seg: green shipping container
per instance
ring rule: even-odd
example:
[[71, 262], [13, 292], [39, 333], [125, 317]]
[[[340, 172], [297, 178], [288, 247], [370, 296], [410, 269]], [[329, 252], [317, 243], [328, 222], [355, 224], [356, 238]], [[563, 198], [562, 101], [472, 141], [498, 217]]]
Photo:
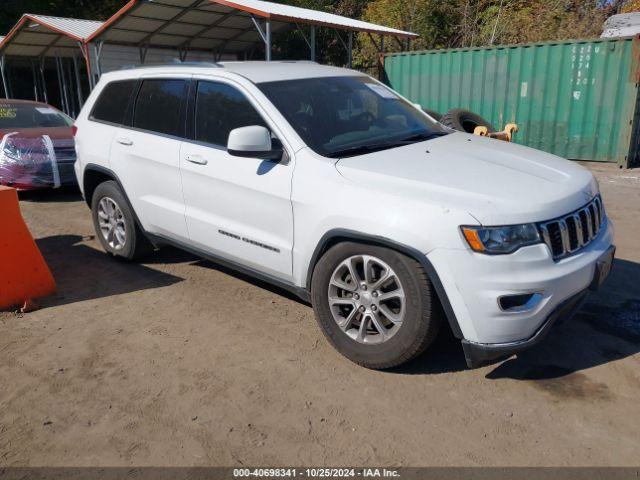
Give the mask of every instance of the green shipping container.
[[616, 162], [625, 167], [640, 165], [640, 97], [638, 93], [640, 78], [640, 36], [631, 38], [599, 39], [539, 43], [505, 46], [396, 53], [384, 57], [384, 82], [404, 96], [426, 108], [444, 113], [453, 108], [464, 108], [480, 114], [500, 130], [508, 123], [517, 123], [520, 130], [515, 136], [515, 142], [575, 160]]

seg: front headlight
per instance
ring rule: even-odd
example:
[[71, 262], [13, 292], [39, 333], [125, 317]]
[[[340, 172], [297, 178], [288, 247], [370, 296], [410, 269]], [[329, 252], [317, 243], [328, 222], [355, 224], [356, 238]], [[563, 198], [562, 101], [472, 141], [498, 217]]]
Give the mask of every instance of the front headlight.
[[540, 243], [541, 239], [537, 226], [534, 224], [525, 224], [521, 225], [496, 227], [462, 226], [461, 229], [464, 236], [471, 248], [476, 252], [488, 254], [507, 254], [512, 253], [524, 246]]
[[8, 159], [14, 161], [19, 162], [22, 160], [21, 149], [15, 145], [10, 143], [6, 143], [2, 151], [3, 156]]

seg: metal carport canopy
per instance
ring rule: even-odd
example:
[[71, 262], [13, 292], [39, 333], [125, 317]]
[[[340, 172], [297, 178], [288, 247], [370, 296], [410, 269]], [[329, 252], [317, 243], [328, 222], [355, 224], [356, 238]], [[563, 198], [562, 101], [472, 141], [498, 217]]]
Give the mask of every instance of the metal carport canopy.
[[33, 71], [33, 77], [36, 100], [38, 100], [38, 88], [42, 89], [44, 101], [48, 103], [48, 97], [46, 83], [44, 76], [44, 59], [50, 57], [55, 59], [60, 91], [61, 106], [66, 113], [71, 113], [72, 105], [71, 93], [68, 89], [66, 84], [68, 79], [64, 72], [61, 58], [69, 58], [73, 60], [73, 70], [79, 105], [83, 103], [82, 89], [80, 84], [79, 67], [77, 59], [79, 52], [86, 65], [90, 88], [92, 84], [92, 79], [89, 55], [86, 39], [100, 28], [104, 22], [30, 14], [24, 14], [17, 23], [0, 42], [0, 72], [4, 91], [7, 98], [11, 94], [6, 69], [6, 57], [26, 57], [30, 59], [37, 58], [39, 62], [40, 79], [37, 78], [35, 67]]
[[[301, 24], [311, 25], [311, 37], [313, 41], [315, 26], [321, 26], [344, 30], [404, 38], [414, 38], [416, 34], [323, 12], [258, 0], [131, 0], [100, 28], [88, 38], [86, 42], [98, 44], [102, 43], [134, 46], [142, 48], [155, 48], [176, 49], [181, 51], [202, 50], [220, 54], [245, 52], [257, 44], [271, 45], [271, 33]], [[313, 53], [316, 45], [307, 39]], [[270, 48], [266, 57], [270, 58]]]
[[0, 56], [15, 56], [38, 57], [48, 56], [67, 57], [75, 57], [78, 51], [79, 43], [84, 44], [87, 38], [102, 26], [103, 22], [97, 21], [63, 18], [31, 14], [24, 14], [18, 22], [0, 43]]

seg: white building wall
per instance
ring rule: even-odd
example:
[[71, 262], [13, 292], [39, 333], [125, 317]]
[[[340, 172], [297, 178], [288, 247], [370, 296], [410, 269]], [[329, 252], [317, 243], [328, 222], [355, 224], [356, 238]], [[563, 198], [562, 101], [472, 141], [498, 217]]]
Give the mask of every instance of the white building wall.
[[[118, 70], [128, 67], [137, 66], [141, 65], [140, 56], [140, 50], [136, 47], [107, 44], [103, 45], [100, 60], [100, 69], [102, 73]], [[179, 61], [179, 54], [177, 50], [161, 49], [154, 49], [150, 48], [147, 52], [145, 60], [145, 64], [156, 64], [171, 63]], [[195, 51], [190, 51], [187, 55], [186, 62], [214, 62], [214, 54], [209, 52]], [[97, 71], [95, 67], [95, 52], [92, 44], [90, 47], [91, 65], [93, 73]], [[236, 60], [236, 56], [224, 55], [222, 60]]]

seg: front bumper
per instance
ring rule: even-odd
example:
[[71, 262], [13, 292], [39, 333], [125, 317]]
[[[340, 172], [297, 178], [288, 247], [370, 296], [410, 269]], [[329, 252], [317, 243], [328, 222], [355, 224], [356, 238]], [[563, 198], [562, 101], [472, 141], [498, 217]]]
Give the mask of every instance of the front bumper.
[[[48, 189], [56, 187], [55, 177], [52, 169], [50, 165], [44, 165], [40, 168], [36, 169], [26, 169], [18, 166], [10, 165], [2, 165], [0, 168], [0, 185], [12, 187], [20, 191], [28, 191], [33, 190]], [[77, 184], [74, 168], [74, 162], [60, 162], [57, 164], [58, 172], [59, 187], [76, 186]]]
[[560, 304], [549, 316], [539, 329], [528, 339], [514, 342], [494, 344], [485, 344], [472, 342], [462, 339], [462, 345], [466, 361], [468, 368], [476, 368], [500, 359], [505, 358], [532, 347], [542, 341], [547, 335], [556, 322], [570, 319], [573, 315], [580, 307], [588, 295], [588, 290], [584, 290]]
[[[459, 327], [457, 336], [463, 341], [469, 364], [474, 366], [524, 349], [538, 342], [557, 319], [563, 316], [579, 303], [581, 294], [591, 287], [597, 272], [599, 260], [613, 248], [613, 226], [607, 218], [597, 238], [577, 254], [554, 262], [548, 247], [542, 243], [522, 248], [513, 254], [492, 256], [475, 253], [468, 249], [435, 249], [426, 256], [438, 274], [452, 314], [449, 319]], [[499, 302], [502, 297], [523, 296], [534, 294], [536, 299], [531, 307], [508, 310]]]
[[[548, 247], [543, 243], [522, 248], [513, 254], [492, 256], [475, 253], [468, 249], [435, 249], [426, 256], [437, 273], [456, 321], [460, 328], [461, 337], [473, 343], [486, 344], [500, 344], [516, 342], [530, 338], [542, 327], [550, 316], [560, 305], [580, 292], [589, 288], [595, 275], [597, 262], [613, 245], [613, 227], [608, 219], [596, 239], [577, 254], [554, 262]], [[506, 311], [499, 305], [499, 299], [506, 296], [533, 294], [537, 294], [538, 301], [531, 309]]]

